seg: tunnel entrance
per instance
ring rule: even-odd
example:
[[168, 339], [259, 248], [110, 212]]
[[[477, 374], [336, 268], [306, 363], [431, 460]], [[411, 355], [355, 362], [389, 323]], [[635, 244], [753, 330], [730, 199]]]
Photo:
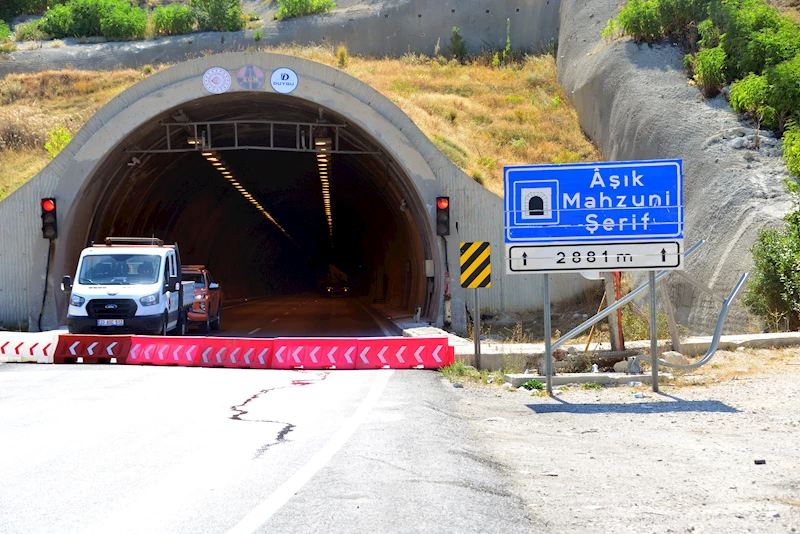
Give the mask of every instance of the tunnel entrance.
[[86, 208], [92, 211], [86, 242], [101, 241], [107, 236], [154, 236], [180, 245], [183, 264], [206, 264], [221, 286], [225, 300], [314, 292], [330, 273], [346, 273], [350, 294], [411, 313], [417, 305], [426, 313], [430, 308], [434, 281], [425, 274], [426, 258], [432, 257], [429, 234], [416, 221], [425, 217], [424, 206], [408, 186], [409, 181], [385, 154], [380, 143], [334, 111], [294, 97], [264, 92], [241, 92], [195, 99], [167, 111], [131, 132], [122, 143], [124, 148], [106, 159], [90, 179], [99, 192]]

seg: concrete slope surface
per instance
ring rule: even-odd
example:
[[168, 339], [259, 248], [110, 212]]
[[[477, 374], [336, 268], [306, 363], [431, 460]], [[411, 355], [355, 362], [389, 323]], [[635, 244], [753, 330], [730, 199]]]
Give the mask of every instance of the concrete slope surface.
[[[707, 242], [687, 262], [687, 271], [726, 296], [741, 274], [752, 265], [749, 250], [762, 226], [778, 224], [791, 204], [782, 182], [789, 175], [776, 147], [780, 144], [766, 131], [760, 150], [736, 147], [748, 144], [747, 127], [722, 98], [705, 101], [696, 87], [690, 86], [682, 62], [683, 55], [676, 45], [639, 46], [626, 39], [605, 45], [600, 35], [608, 20], [618, 14], [618, 0], [562, 0], [558, 61], [559, 81], [578, 112], [582, 127], [591, 140], [597, 144], [607, 160], [682, 158], [684, 163], [685, 189], [686, 246], [704, 238]], [[689, 285], [676, 283], [678, 279], [672, 275], [672, 300], [678, 311], [678, 321], [696, 331], [713, 331], [720, 306]], [[749, 318], [739, 306], [728, 315], [728, 332], [745, 326]]]

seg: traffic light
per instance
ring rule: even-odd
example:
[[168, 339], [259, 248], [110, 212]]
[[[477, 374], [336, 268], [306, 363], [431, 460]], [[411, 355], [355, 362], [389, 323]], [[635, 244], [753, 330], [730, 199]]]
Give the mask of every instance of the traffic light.
[[446, 236], [450, 235], [450, 214], [449, 197], [437, 197], [436, 202], [436, 233], [440, 236]]
[[40, 203], [41, 208], [42, 230], [43, 238], [52, 239], [57, 238], [56, 200], [53, 198], [43, 198]]

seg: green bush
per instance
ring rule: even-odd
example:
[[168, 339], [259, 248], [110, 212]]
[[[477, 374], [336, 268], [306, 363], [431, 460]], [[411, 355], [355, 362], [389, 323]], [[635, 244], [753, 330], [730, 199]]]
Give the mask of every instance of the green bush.
[[40, 28], [41, 24], [41, 19], [17, 25], [14, 34], [15, 41], [32, 41], [45, 40], [49, 38], [49, 35]]
[[785, 226], [780, 229], [769, 228], [761, 231], [751, 251], [754, 263], [743, 302], [751, 311], [772, 323], [776, 327], [781, 322], [785, 321], [791, 330], [796, 330], [800, 324], [800, 202], [797, 182], [788, 182], [787, 186], [793, 201], [793, 209], [785, 218]]
[[750, 73], [760, 73], [764, 66], [764, 58], [753, 54], [754, 50], [750, 48], [750, 44], [756, 34], [762, 30], [777, 31], [780, 25], [781, 18], [778, 12], [761, 0], [718, 0], [709, 4], [709, 11], [711, 19], [718, 28], [721, 36], [720, 43], [728, 58], [727, 68], [731, 80], [741, 78]]
[[724, 72], [726, 55], [724, 51], [721, 47], [717, 47], [710, 49], [706, 49], [699, 52], [695, 58], [693, 67], [694, 73], [694, 77], [706, 97], [713, 97], [717, 95], [725, 82], [725, 76]]
[[73, 17], [71, 9], [65, 5], [57, 5], [47, 11], [45, 15], [41, 20], [40, 25], [40, 29], [54, 38], [63, 38], [71, 35], [70, 31], [73, 24]]
[[238, 31], [242, 29], [245, 23], [241, 6], [238, 0], [191, 0], [190, 4], [201, 31]]
[[49, 141], [45, 142], [45, 147], [51, 159], [55, 158], [62, 149], [67, 146], [71, 139], [71, 135], [69, 131], [61, 125], [48, 131]]
[[701, 48], [714, 48], [720, 45], [720, 37], [718, 28], [716, 27], [711, 19], [706, 19], [698, 24], [698, 33], [700, 38], [697, 44]]
[[161, 6], [156, 7], [153, 16], [155, 31], [157, 35], [180, 35], [190, 33], [194, 26], [195, 21], [194, 12], [187, 6], [179, 4], [173, 4], [165, 7]]
[[774, 127], [781, 135], [787, 123], [792, 120], [800, 117], [800, 53], [794, 59], [780, 63], [774, 67], [767, 69], [765, 74], [769, 87], [768, 101], [775, 114]]
[[800, 178], [800, 125], [797, 123], [791, 123], [785, 131], [783, 139], [783, 158], [787, 165], [789, 172], [795, 176]]
[[3, 20], [0, 20], [0, 41], [4, 40], [10, 37], [11, 33], [11, 29], [7, 26]]
[[67, 5], [71, 12], [71, 24], [69, 28], [69, 36], [78, 37], [85, 37], [98, 36], [102, 35], [101, 20], [110, 10], [113, 5], [125, 0], [71, 0]]
[[637, 43], [646, 42], [652, 44], [656, 39], [662, 35], [661, 24], [661, 20], [659, 8], [659, 0], [631, 0], [622, 10], [618, 17], [619, 23], [626, 33], [632, 37]]
[[119, 41], [137, 39], [141, 39], [144, 35], [147, 24], [147, 16], [145, 11], [135, 6], [117, 4], [112, 6], [100, 21], [101, 35], [110, 40]]
[[774, 127], [775, 111], [773, 107], [769, 105], [769, 86], [765, 76], [751, 74], [743, 79], [735, 83], [731, 86], [730, 97], [730, 102], [733, 109], [738, 113], [752, 113], [757, 126], [755, 127], [760, 128], [762, 124], [770, 128]]
[[277, 0], [278, 8], [276, 14], [277, 20], [283, 20], [289, 18], [299, 17], [311, 14], [320, 14], [329, 12], [337, 8], [335, 1], [331, 0]]
[[450, 41], [449, 50], [451, 54], [451, 57], [461, 62], [465, 61], [467, 57], [467, 48], [465, 40], [464, 40], [458, 27], [453, 27]]

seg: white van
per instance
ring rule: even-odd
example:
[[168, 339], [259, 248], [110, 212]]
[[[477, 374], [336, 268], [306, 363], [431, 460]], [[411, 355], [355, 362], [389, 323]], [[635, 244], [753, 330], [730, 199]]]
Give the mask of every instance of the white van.
[[81, 252], [74, 285], [69, 276], [64, 277], [61, 289], [71, 294], [67, 318], [67, 326], [71, 334], [148, 334], [165, 335], [174, 329], [178, 335], [185, 335], [188, 309], [194, 300], [194, 285], [192, 281], [181, 282], [180, 256], [177, 244], [165, 246], [162, 240], [151, 238], [106, 238], [104, 244], [93, 244]]

